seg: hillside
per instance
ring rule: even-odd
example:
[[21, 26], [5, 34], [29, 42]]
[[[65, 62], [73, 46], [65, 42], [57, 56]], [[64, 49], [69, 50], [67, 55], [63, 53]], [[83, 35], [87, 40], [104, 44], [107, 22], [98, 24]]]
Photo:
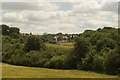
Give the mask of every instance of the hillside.
[[[53, 34], [33, 35], [32, 33], [28, 35], [29, 34], [26, 34], [20, 33], [20, 29], [16, 27], [10, 27], [6, 25], [2, 25], [3, 29], [2, 42], [3, 43], [2, 48], [2, 62], [11, 64], [16, 65], [30, 67], [28, 66], [35, 67], [43, 68], [60, 69], [71, 69], [80, 70], [91, 71], [108, 74], [109, 75], [119, 75], [120, 73], [120, 47], [120, 37], [118, 33], [118, 32], [120, 29], [111, 27], [108, 27], [100, 28], [96, 30], [86, 30], [82, 33], [78, 34], [63, 34], [61, 33]], [[73, 74], [70, 74], [71, 70], [69, 73], [71, 76], [71, 77], [75, 75]], [[91, 76], [85, 75], [83, 76], [87, 77], [89, 77]], [[58, 77], [63, 75], [58, 73], [59, 76]], [[81, 78], [82, 75], [78, 73]], [[51, 76], [54, 75], [53, 73]], [[75, 78], [77, 76], [76, 74]], [[4, 29], [5, 27], [5, 31]], [[56, 37], [56, 41], [55, 39]]]
[[16, 66], [2, 63], [3, 69], [1, 70], [3, 70], [2, 74], [3, 72], [2, 77], [5, 78], [117, 78], [117, 76], [111, 76], [97, 73], [93, 72], [84, 71], [80, 70], [81, 71], [77, 70], [62, 70], [54, 69], [40, 68], [30, 67]]

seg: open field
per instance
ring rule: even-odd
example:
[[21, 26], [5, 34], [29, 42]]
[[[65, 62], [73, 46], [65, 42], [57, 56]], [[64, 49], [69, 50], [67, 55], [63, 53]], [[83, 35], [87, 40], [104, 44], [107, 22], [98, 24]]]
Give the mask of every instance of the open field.
[[54, 44], [50, 44], [46, 43], [46, 46], [51, 47], [56, 47], [60, 48], [58, 47], [70, 48], [74, 48], [74, 43], [72, 42], [68, 42], [66, 43], [62, 43]]
[[113, 76], [102, 74], [97, 73], [93, 72], [84, 71], [80, 70], [62, 70], [52, 69], [40, 68], [30, 67], [16, 66], [3, 63], [2, 64], [2, 68], [3, 66], [2, 71], [3, 71], [2, 73], [2, 77], [5, 78], [117, 78], [117, 76]]

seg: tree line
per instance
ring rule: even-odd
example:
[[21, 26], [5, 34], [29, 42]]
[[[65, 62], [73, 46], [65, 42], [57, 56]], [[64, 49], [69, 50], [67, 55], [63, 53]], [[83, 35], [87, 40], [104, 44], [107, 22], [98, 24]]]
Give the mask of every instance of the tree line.
[[[20, 34], [20, 29], [18, 28], [8, 27], [4, 28], [4, 25], [2, 25], [3, 36], [3, 51], [2, 55], [3, 61], [4, 62], [17, 65], [30, 66], [41, 67], [59, 69], [74, 69], [83, 70], [92, 71], [109, 74], [120, 74], [120, 38], [119, 33], [120, 35], [120, 29], [118, 28], [107, 27], [96, 29], [98, 30], [86, 30], [82, 33], [81, 34], [77, 34], [77, 37], [73, 40], [75, 41], [74, 46], [74, 48], [70, 48], [49, 46], [47, 44], [50, 42], [45, 39], [46, 34], [44, 37], [43, 35], [39, 36], [33, 35], [25, 37]], [[15, 35], [12, 34], [17, 34], [17, 38]]]

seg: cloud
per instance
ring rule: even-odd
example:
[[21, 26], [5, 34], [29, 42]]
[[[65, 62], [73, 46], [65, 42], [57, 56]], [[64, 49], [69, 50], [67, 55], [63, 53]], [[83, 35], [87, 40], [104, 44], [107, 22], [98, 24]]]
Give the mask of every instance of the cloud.
[[53, 10], [57, 10], [59, 8], [56, 4], [47, 2], [42, 2], [44, 3], [40, 2], [42, 3], [34, 2], [3, 2], [2, 5], [2, 9], [5, 10], [45, 10], [43, 11], [48, 10], [46, 11]]
[[2, 2], [35, 2], [40, 0], [2, 0]]
[[5, 13], [3, 16], [2, 20], [5, 22], [25, 22], [26, 20], [26, 19], [23, 14], [14, 12], [9, 12], [11, 13]]
[[109, 2], [119, 2], [119, 0], [59, 0], [61, 1], [57, 0], [4, 0], [1, 2], [89, 2], [93, 1], [102, 2], [100, 1]]
[[[36, 34], [43, 34], [44, 32], [49, 33], [56, 33], [60, 32], [67, 33], [78, 33], [82, 32], [87, 29], [96, 29], [100, 27], [110, 26], [117, 27], [118, 25], [118, 14], [116, 13], [117, 7], [117, 3], [99, 2], [94, 1], [92, 2], [87, 2], [89, 3], [83, 2], [70, 2], [64, 4], [68, 4], [72, 5], [71, 8], [66, 9], [68, 10], [61, 9], [64, 7], [60, 7], [63, 5], [58, 5], [58, 3], [45, 3], [33, 3], [29, 2], [25, 3], [10, 3], [10, 6], [8, 2], [9, 7], [8, 8], [6, 4], [3, 5], [5, 6], [3, 9], [3, 23], [5, 23], [11, 26], [18, 26], [21, 30], [21, 32], [32, 32]], [[18, 7], [18, 11], [17, 9]], [[21, 6], [23, 7], [20, 7]]]
[[94, 0], [93, 1], [87, 2], [83, 2], [75, 3], [77, 2], [72, 3], [73, 5], [73, 9], [75, 12], [84, 13], [91, 13], [99, 11], [107, 11], [116, 12], [117, 14], [118, 10], [118, 2], [97, 2]]
[[102, 2], [102, 6], [101, 10], [106, 11], [110, 11], [118, 13], [118, 2]]
[[74, 3], [73, 9], [75, 12], [82, 13], [93, 13], [98, 11], [99, 9], [100, 11], [101, 5], [101, 4], [97, 2], [82, 2], [78, 3]]

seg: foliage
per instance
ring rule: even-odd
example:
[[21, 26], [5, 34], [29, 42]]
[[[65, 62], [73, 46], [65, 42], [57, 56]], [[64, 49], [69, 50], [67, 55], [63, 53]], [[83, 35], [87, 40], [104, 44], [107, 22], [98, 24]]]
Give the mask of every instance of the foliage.
[[74, 54], [76, 57], [77, 62], [80, 62], [81, 64], [81, 59], [86, 57], [84, 56], [89, 52], [89, 48], [90, 44], [86, 41], [88, 40], [85, 40], [83, 37], [81, 38], [76, 39], [75, 48], [75, 52], [74, 50], [75, 53]]
[[103, 39], [99, 39], [96, 44], [97, 50], [98, 51], [100, 51], [106, 47], [111, 48], [109, 49], [113, 49], [117, 46], [116, 45], [115, 41], [110, 38], [101, 38]]
[[15, 33], [19, 34], [20, 33], [20, 29], [16, 27], [10, 27], [4, 24], [3, 24], [1, 25], [0, 26], [1, 28], [2, 26], [2, 34], [5, 35], [10, 35], [11, 33]]
[[2, 26], [2, 34], [5, 35], [9, 35], [9, 26], [5, 25], [0, 25], [1, 28]]
[[29, 36], [25, 44], [25, 48], [26, 52], [28, 52], [32, 50], [40, 50], [44, 49], [45, 45], [44, 47], [44, 44], [42, 40], [39, 40], [41, 39], [35, 36]]
[[[120, 55], [119, 53], [120, 49], [119, 44], [120, 36], [118, 34], [118, 29], [117, 29], [110, 27], [105, 27], [102, 29], [98, 29], [97, 31], [87, 30], [83, 33], [78, 36], [80, 37], [76, 40], [75, 49], [76, 52], [74, 54], [77, 60], [79, 58], [78, 62], [77, 63], [77, 67], [78, 69], [89, 70], [99, 72], [111, 74], [119, 74], [120, 72], [119, 73], [120, 65], [119, 58], [118, 58]], [[115, 52], [110, 52], [113, 51]], [[82, 53], [84, 54], [81, 54]], [[76, 55], [77, 54], [79, 55]]]
[[[20, 32], [19, 33], [20, 29], [16, 27], [10, 27], [6, 25], [2, 25], [3, 36], [2, 37], [3, 46], [2, 53], [3, 62], [6, 62], [12, 64], [27, 66], [44, 67], [58, 69], [80, 69], [84, 70], [100, 72], [110, 74], [119, 74], [120, 72], [120, 37], [119, 35], [120, 29], [109, 27], [99, 28], [99, 29], [95, 31], [91, 30], [87, 30], [80, 34], [64, 34], [60, 33], [56, 34], [45, 34], [41, 36], [32, 35], [32, 34], [29, 36], [23, 36]], [[74, 41], [74, 43], [73, 42], [63, 43], [53, 44], [49, 44], [54, 41], [54, 36], [59, 36], [59, 39], [57, 40], [61, 40], [62, 36], [66, 36], [69, 37], [69, 41]]]
[[18, 39], [19, 37], [20, 36], [16, 33], [11, 33], [10, 36], [12, 38]]
[[61, 55], [63, 56], [55, 56], [50, 59], [50, 61], [48, 61], [45, 65], [45, 67], [58, 69], [64, 69], [65, 67], [65, 56]]
[[115, 51], [117, 50], [112, 50], [114, 51], [111, 51], [109, 55], [108, 55], [106, 59], [105, 64], [106, 73], [111, 74], [119, 74], [120, 72], [119, 68], [120, 70], [120, 54]]
[[9, 29], [10, 35], [11, 33], [15, 33], [19, 34], [20, 29], [16, 27], [10, 27]]

